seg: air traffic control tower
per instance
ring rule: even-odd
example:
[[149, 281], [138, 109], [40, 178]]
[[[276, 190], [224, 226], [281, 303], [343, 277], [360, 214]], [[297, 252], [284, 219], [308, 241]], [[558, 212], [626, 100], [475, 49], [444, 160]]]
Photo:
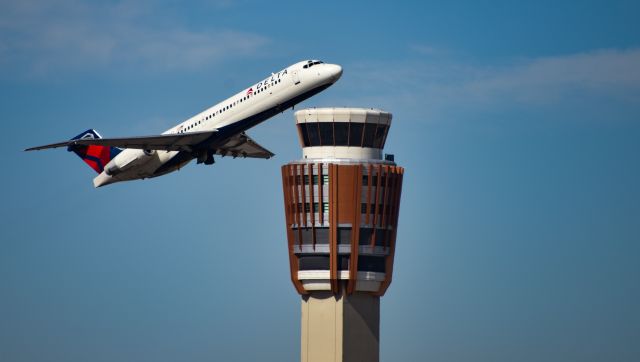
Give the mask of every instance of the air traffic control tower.
[[282, 175], [291, 279], [298, 293], [302, 296], [301, 331], [301, 362], [353, 361], [379, 361], [379, 347], [380, 297], [385, 293], [391, 282], [403, 175], [403, 168], [396, 165], [393, 156], [382, 153], [391, 122], [392, 114], [376, 109], [346, 108], [320, 108], [295, 111], [296, 124], [303, 151], [303, 159], [282, 166]]

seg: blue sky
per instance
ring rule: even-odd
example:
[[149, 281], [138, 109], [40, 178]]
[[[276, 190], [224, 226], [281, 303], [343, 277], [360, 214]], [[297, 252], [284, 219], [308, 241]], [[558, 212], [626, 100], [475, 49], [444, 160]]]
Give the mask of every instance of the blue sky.
[[92, 189], [93, 171], [64, 149], [24, 154], [23, 148], [66, 139], [90, 127], [107, 136], [156, 134], [269, 74], [297, 61], [313, 57], [344, 66], [344, 75], [337, 84], [300, 106], [345, 106], [378, 107], [395, 114], [386, 149], [406, 169], [393, 283], [381, 303], [381, 356], [383, 361], [637, 361], [640, 357], [640, 262], [640, 27], [636, 26], [640, 5], [634, 1], [437, 2], [271, 2], [223, 1], [178, 3], [137, 1], [93, 2], [65, 1], [0, 2], [0, 117], [2, 124], [0, 235], [0, 361], [206, 361], [289, 361], [299, 359], [299, 298], [289, 281], [279, 166], [301, 156], [290, 110], [248, 132], [277, 156], [270, 160], [219, 160], [213, 168], [191, 165], [165, 177]]

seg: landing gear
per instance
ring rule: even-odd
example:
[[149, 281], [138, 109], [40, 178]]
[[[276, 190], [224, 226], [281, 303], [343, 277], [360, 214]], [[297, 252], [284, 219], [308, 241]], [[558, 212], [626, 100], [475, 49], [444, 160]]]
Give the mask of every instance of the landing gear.
[[203, 163], [206, 165], [211, 165], [215, 163], [214, 157], [213, 156], [215, 152], [211, 150], [207, 150], [202, 152], [198, 154], [197, 160], [197, 164], [201, 164]]
[[215, 163], [214, 157], [213, 156], [214, 152], [212, 151], [208, 151], [207, 154], [207, 156], [204, 162], [205, 165], [211, 165]]

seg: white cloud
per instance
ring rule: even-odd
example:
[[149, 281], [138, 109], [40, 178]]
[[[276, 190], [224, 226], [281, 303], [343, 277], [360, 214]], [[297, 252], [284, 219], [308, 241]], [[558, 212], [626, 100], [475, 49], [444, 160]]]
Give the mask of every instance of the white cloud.
[[[142, 3], [129, 1], [105, 5], [90, 5], [81, 1], [66, 0], [58, 2], [22, 1], [0, 4], [0, 61], [6, 71], [15, 68], [28, 73], [46, 74], [65, 69], [119, 67], [125, 66], [138, 70], [198, 69], [227, 59], [254, 54], [269, 42], [264, 36], [230, 29], [214, 29], [194, 30], [183, 24], [163, 19], [154, 13], [155, 9]], [[226, 6], [223, 1], [220, 6]]]
[[404, 109], [414, 113], [423, 112], [426, 117], [440, 115], [457, 110], [468, 110], [479, 111], [504, 107], [516, 104], [527, 106], [537, 106], [556, 105], [569, 100], [591, 99], [599, 97], [637, 103], [640, 99], [640, 49], [619, 50], [615, 49], [605, 49], [590, 52], [566, 55], [521, 59], [497, 66], [471, 64], [456, 58], [402, 62], [375, 63], [346, 65], [341, 94], [335, 99], [341, 104], [373, 104], [390, 109]]
[[478, 79], [474, 79], [466, 83], [465, 87], [471, 94], [484, 95], [504, 95], [509, 94], [521, 100], [538, 102], [555, 101], [574, 91], [603, 92], [607, 93], [616, 92], [622, 94], [629, 91], [637, 92], [640, 88], [640, 49], [630, 50], [601, 50], [593, 52], [563, 56], [540, 58], [521, 62], [520, 64], [489, 72]]

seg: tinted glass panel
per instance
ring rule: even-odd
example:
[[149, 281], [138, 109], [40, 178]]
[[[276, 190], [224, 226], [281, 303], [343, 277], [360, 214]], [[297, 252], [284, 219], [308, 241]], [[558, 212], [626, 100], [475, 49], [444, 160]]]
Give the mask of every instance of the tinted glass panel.
[[350, 257], [346, 255], [340, 255], [337, 261], [339, 271], [340, 270], [349, 270], [349, 267]]
[[307, 128], [310, 144], [312, 146], [318, 146], [320, 145], [320, 141], [318, 129], [318, 123], [307, 123]]
[[329, 229], [327, 228], [316, 228], [316, 243], [319, 244], [329, 244]]
[[382, 147], [384, 147], [389, 130], [389, 127], [385, 127], [384, 136], [383, 140], [382, 141]]
[[371, 241], [372, 233], [373, 230], [370, 228], [361, 228], [359, 234], [359, 244], [362, 245], [369, 245]]
[[384, 243], [386, 239], [386, 234], [387, 234], [386, 230], [380, 229], [375, 229], [375, 238], [376, 236], [375, 245], [378, 246], [384, 246]]
[[345, 123], [341, 122], [342, 123], [334, 123], [335, 137], [335, 145], [338, 146], [347, 146], [348, 144], [348, 131], [349, 123]]
[[333, 122], [319, 122], [318, 125], [319, 125], [320, 133], [321, 144], [323, 145], [327, 145], [331, 146], [334, 144], [333, 135]]
[[352, 146], [356, 146], [361, 147], [362, 143], [362, 139], [364, 127], [364, 123], [351, 123], [350, 125], [349, 138], [349, 145]]
[[301, 139], [302, 139], [303, 145], [304, 147], [308, 147], [310, 145], [309, 142], [308, 133], [305, 124], [298, 124], [298, 127]]
[[310, 228], [304, 228], [301, 230], [302, 238], [302, 244], [312, 244], [313, 242], [312, 229]]
[[358, 256], [358, 271], [362, 271], [385, 272], [385, 260], [383, 257], [365, 256]]
[[329, 270], [329, 256], [305, 256], [299, 256], [299, 270]]
[[386, 134], [387, 126], [385, 125], [379, 125], [376, 129], [373, 146], [375, 148], [383, 148], [384, 144], [383, 142]]
[[294, 237], [294, 242], [296, 245], [300, 244], [300, 240], [298, 230], [296, 228], [292, 228]]
[[377, 126], [377, 124], [373, 124], [369, 123], [365, 124], [364, 137], [363, 147], [373, 147], [374, 143], [375, 134]]
[[351, 240], [351, 228], [347, 227], [348, 228], [339, 227], [338, 230], [338, 244], [350, 244]]

